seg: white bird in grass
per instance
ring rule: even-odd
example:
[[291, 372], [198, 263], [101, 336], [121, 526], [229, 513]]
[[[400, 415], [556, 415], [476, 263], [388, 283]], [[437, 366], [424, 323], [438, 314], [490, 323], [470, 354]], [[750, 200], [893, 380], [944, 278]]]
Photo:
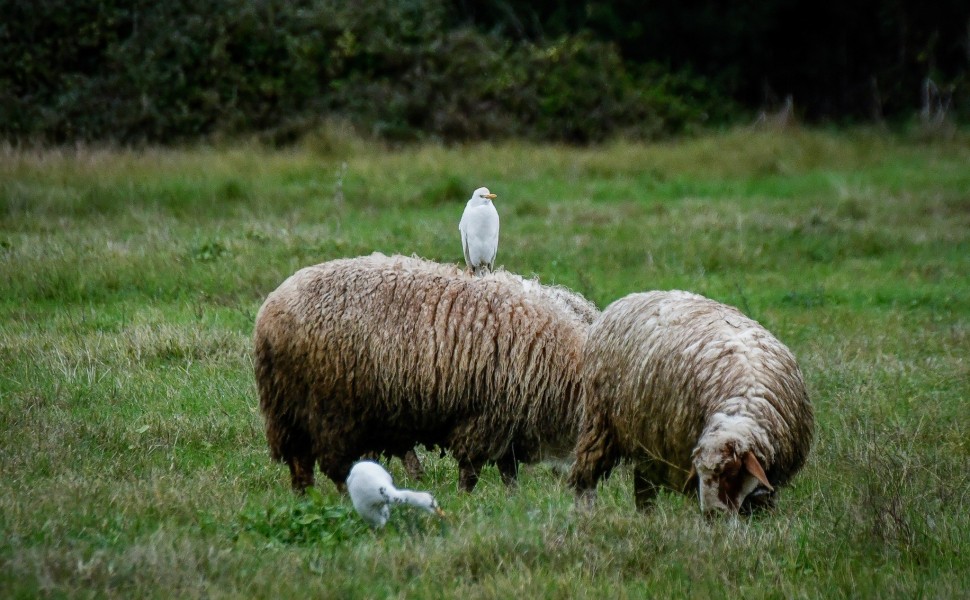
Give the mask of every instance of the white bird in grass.
[[465, 261], [475, 275], [486, 274], [492, 270], [497, 252], [499, 229], [499, 216], [492, 201], [497, 195], [489, 192], [488, 188], [482, 187], [475, 190], [471, 198], [467, 203], [459, 225]]
[[390, 518], [390, 504], [406, 504], [418, 507], [441, 517], [446, 516], [430, 493], [395, 488], [390, 475], [381, 465], [372, 461], [360, 461], [353, 466], [346, 481], [348, 491], [355, 509], [358, 513], [371, 527], [382, 528]]

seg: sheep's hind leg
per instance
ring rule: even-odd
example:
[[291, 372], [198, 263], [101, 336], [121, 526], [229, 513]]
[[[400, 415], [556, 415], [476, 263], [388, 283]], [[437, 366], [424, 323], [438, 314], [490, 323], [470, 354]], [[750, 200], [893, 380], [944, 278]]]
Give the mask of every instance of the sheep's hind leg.
[[347, 491], [346, 480], [351, 468], [360, 456], [364, 454], [359, 447], [341, 448], [331, 446], [319, 460], [319, 466], [321, 471], [333, 482], [340, 493], [344, 493]]
[[305, 493], [306, 488], [314, 486], [314, 475], [315, 461], [313, 455], [309, 454], [300, 454], [287, 457], [287, 461], [290, 471], [292, 489], [298, 493]]

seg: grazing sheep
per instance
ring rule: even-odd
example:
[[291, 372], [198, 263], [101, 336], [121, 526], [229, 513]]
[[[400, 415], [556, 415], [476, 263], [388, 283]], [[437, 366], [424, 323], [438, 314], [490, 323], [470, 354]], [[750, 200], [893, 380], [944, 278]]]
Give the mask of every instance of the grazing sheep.
[[551, 288], [502, 271], [477, 278], [455, 267], [418, 259], [375, 255], [333, 261], [299, 270], [267, 297], [256, 318], [254, 364], [271, 457], [289, 465], [293, 487], [300, 491], [314, 483], [314, 463], [340, 487], [357, 458], [374, 453], [402, 456], [417, 444], [450, 450], [459, 463], [461, 488], [471, 491], [485, 462], [495, 462], [507, 484], [515, 480], [517, 463], [568, 457], [573, 450], [578, 423], [579, 367], [588, 325], [597, 314], [592, 304], [562, 288]]
[[584, 352], [582, 414], [576, 456], [570, 480], [582, 503], [591, 504], [598, 480], [607, 475], [622, 458], [634, 462], [634, 487], [637, 508], [648, 507], [660, 486], [698, 491], [702, 512], [747, 510], [774, 504], [774, 491], [785, 483], [802, 467], [812, 443], [814, 418], [800, 370], [792, 353], [763, 327], [734, 308], [686, 291], [634, 293], [611, 304], [591, 327]]

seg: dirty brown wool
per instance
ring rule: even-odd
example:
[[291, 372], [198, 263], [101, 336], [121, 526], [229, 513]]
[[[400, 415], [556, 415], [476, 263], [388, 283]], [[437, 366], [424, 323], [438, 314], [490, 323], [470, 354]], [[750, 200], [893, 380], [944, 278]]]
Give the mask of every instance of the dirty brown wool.
[[[814, 418], [801, 373], [792, 353], [763, 327], [734, 308], [686, 291], [634, 293], [609, 305], [591, 328], [584, 353], [582, 414], [575, 464], [569, 478], [581, 501], [591, 502], [598, 481], [606, 476], [621, 459], [634, 463], [634, 485], [637, 507], [648, 507], [659, 487], [696, 492], [688, 473], [710, 470], [709, 481], [700, 480], [701, 493], [707, 484], [715, 508], [732, 511], [774, 504], [774, 490], [786, 483], [804, 464], [813, 439]], [[758, 493], [751, 493], [755, 479], [745, 470], [749, 451], [768, 477]]]
[[257, 316], [254, 339], [254, 365], [271, 457], [289, 465], [293, 488], [300, 491], [314, 483], [315, 466], [341, 487], [353, 462], [363, 455], [378, 453], [402, 456], [417, 443], [449, 450], [459, 463], [461, 488], [473, 489], [483, 464], [495, 462], [507, 484], [514, 480], [518, 463], [569, 457], [573, 449], [578, 424], [579, 368], [588, 326], [598, 314], [593, 304], [561, 287], [545, 286], [503, 271], [476, 278], [454, 267], [420, 259], [377, 254], [333, 261], [299, 270], [267, 297]]

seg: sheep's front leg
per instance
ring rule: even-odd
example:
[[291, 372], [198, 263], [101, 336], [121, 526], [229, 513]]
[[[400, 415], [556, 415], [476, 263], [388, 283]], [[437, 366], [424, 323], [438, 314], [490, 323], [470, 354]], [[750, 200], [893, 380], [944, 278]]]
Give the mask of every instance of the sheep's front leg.
[[503, 483], [508, 487], [515, 487], [517, 483], [518, 463], [511, 453], [499, 459], [496, 464], [502, 478]]
[[595, 413], [591, 416], [588, 416], [582, 425], [576, 448], [576, 458], [569, 475], [569, 484], [575, 490], [577, 508], [588, 510], [592, 508], [596, 495], [596, 487], [599, 481], [608, 477], [621, 458], [609, 420], [603, 414]]
[[479, 479], [480, 471], [485, 461], [463, 458], [459, 458], [458, 462], [459, 466], [459, 489], [463, 491], [470, 492], [475, 488]]
[[422, 480], [424, 475], [424, 470], [416, 451], [413, 449], [409, 449], [401, 458], [402, 462], [407, 473], [413, 480]]

